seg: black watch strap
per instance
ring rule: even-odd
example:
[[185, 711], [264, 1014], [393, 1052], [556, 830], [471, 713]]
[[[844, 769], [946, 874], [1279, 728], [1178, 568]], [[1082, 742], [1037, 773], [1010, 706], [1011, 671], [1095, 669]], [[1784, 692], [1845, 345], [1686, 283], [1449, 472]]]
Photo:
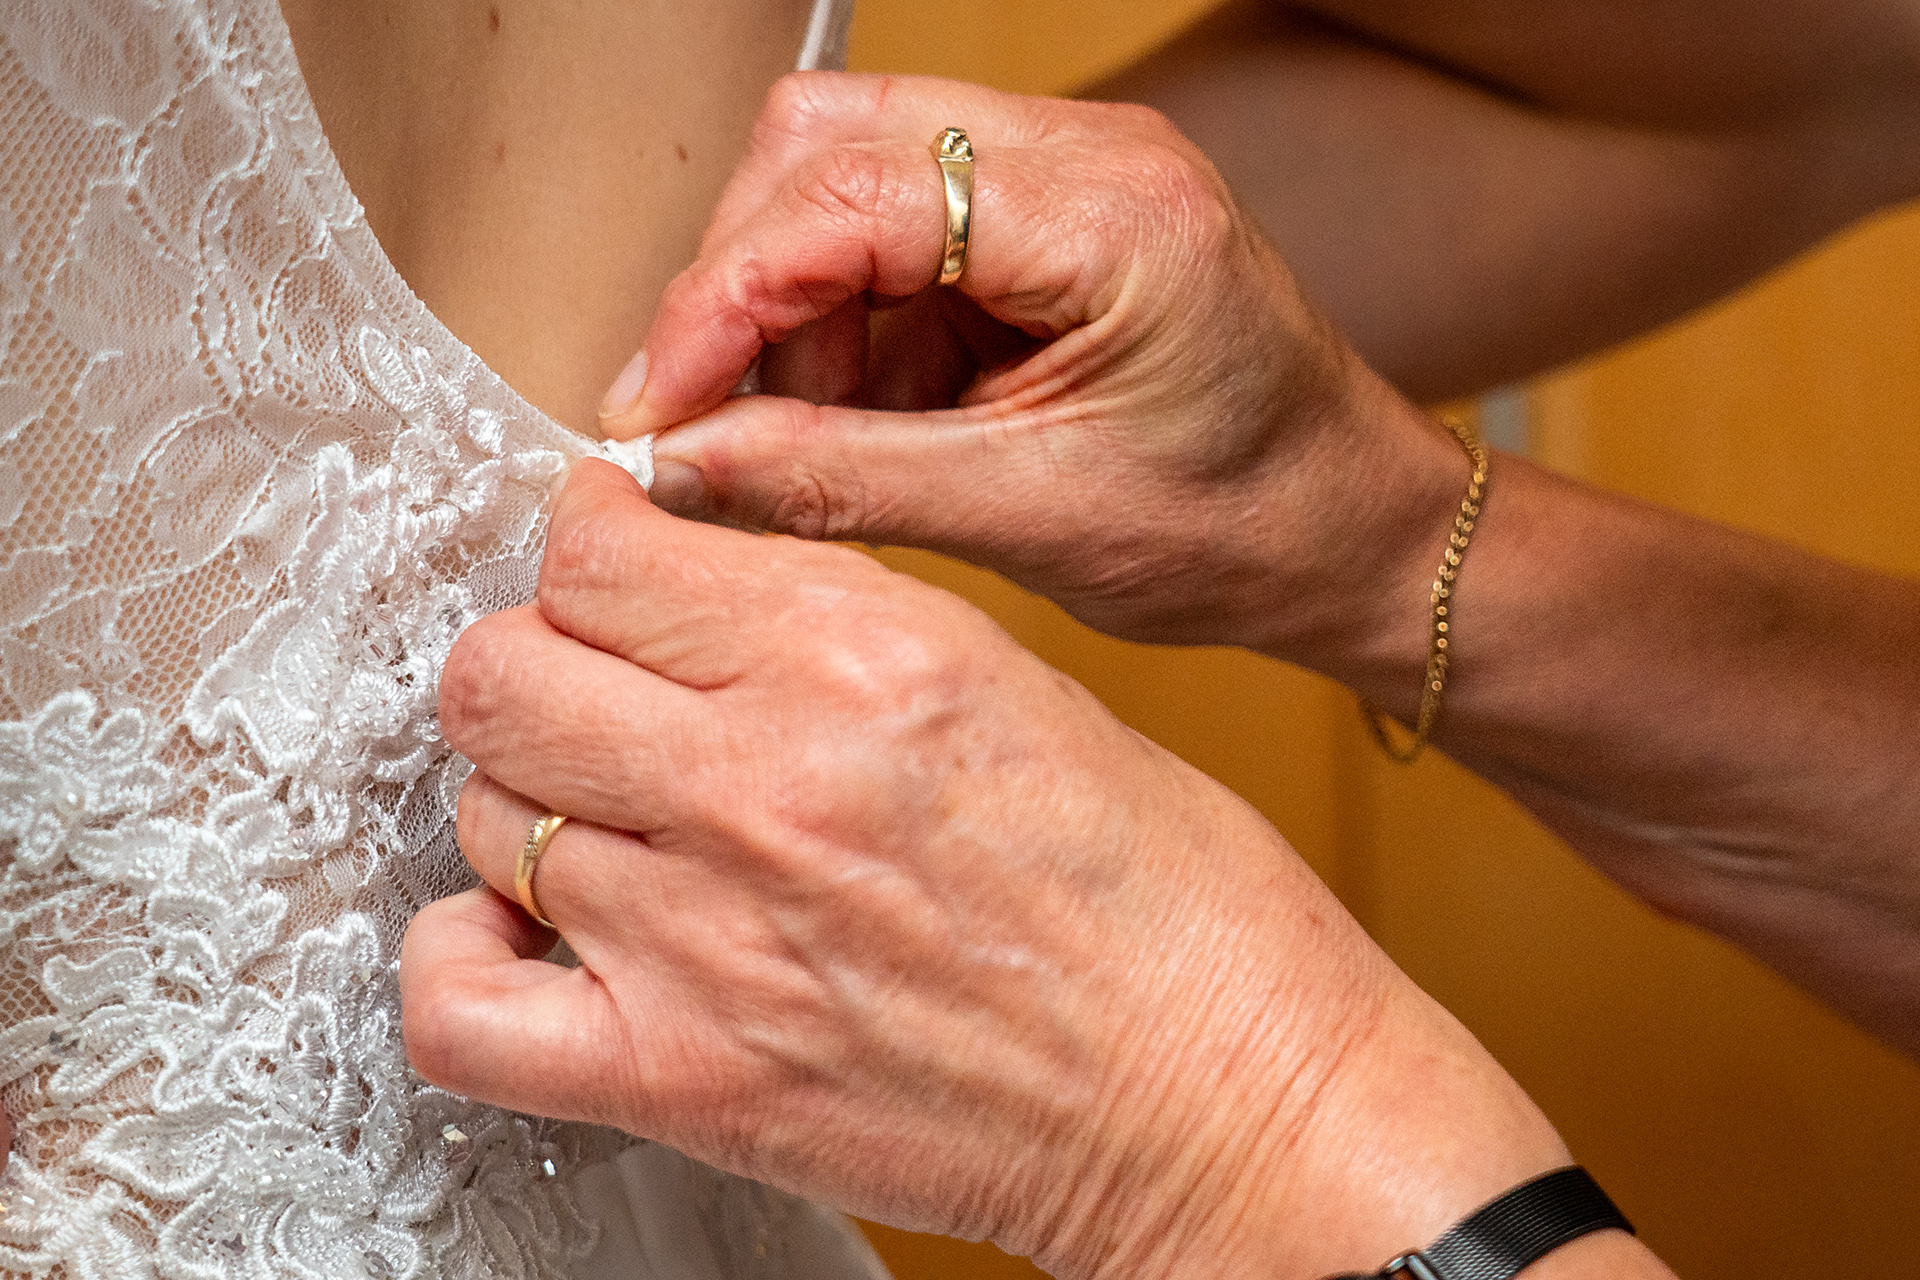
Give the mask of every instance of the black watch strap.
[[1539, 1177], [1503, 1194], [1451, 1228], [1427, 1248], [1396, 1258], [1372, 1277], [1354, 1274], [1332, 1280], [1511, 1280], [1530, 1265], [1568, 1242], [1598, 1230], [1617, 1229], [1632, 1233], [1634, 1228], [1584, 1169], [1571, 1166]]

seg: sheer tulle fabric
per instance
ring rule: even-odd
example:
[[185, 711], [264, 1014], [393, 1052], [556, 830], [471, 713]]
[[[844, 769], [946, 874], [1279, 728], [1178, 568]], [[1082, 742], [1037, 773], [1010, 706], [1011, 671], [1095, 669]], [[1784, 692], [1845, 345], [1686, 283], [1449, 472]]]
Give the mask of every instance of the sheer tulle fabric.
[[[274, 0], [8, 0], [0, 19], [0, 942], [0, 1096], [17, 1127], [0, 1222], [0, 1272], [81, 1280], [392, 1280], [397, 1277], [844, 1276], [880, 1274], [843, 1219], [610, 1132], [504, 1113], [435, 1090], [410, 1073], [401, 1040], [394, 962], [405, 923], [423, 903], [471, 883], [449, 821], [465, 770], [436, 732], [436, 678], [453, 638], [475, 616], [531, 597], [550, 489], [590, 446], [529, 408], [424, 310], [382, 256], [324, 143]], [[845, 34], [838, 5], [813, 24], [819, 49]]]

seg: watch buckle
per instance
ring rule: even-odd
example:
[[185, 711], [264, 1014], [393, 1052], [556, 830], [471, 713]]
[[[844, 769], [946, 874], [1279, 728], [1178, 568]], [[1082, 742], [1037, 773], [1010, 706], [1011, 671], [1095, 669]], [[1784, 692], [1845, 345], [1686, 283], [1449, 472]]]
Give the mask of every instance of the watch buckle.
[[1380, 1274], [1383, 1280], [1446, 1280], [1432, 1262], [1420, 1251], [1414, 1251], [1395, 1258], [1384, 1267]]

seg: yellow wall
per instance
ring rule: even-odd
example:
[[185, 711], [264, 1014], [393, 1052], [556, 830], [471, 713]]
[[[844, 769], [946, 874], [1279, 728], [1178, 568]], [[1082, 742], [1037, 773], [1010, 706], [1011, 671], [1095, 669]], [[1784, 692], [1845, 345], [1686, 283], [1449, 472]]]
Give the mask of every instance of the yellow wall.
[[951, 76], [1021, 93], [1059, 93], [1116, 69], [1213, 6], [1218, 0], [939, 0], [859, 0], [849, 60], [854, 69]]
[[[1373, 753], [1346, 693], [1311, 676], [1236, 652], [1155, 650], [1104, 640], [994, 577], [916, 553], [886, 552], [885, 559], [973, 597], [1044, 658], [1079, 678], [1128, 722], [1245, 795], [1278, 825], [1404, 968], [1466, 1021], [1536, 1097], [1658, 1250], [1688, 1278], [1916, 1274], [1911, 1242], [1920, 1235], [1920, 1068], [1873, 1043], [1726, 946], [1644, 911], [1594, 874], [1502, 797], [1442, 759], [1399, 770]], [[1533, 395], [1535, 454], [1593, 481], [1896, 573], [1920, 575], [1920, 214], [1872, 226], [1727, 305], [1653, 339], [1542, 382]], [[852, 49], [856, 67], [954, 75], [1023, 91], [1056, 91], [1109, 69], [1207, 7], [1201, 0], [862, 0]], [[873, 1229], [901, 1280], [1034, 1277], [1037, 1271], [992, 1249]]]

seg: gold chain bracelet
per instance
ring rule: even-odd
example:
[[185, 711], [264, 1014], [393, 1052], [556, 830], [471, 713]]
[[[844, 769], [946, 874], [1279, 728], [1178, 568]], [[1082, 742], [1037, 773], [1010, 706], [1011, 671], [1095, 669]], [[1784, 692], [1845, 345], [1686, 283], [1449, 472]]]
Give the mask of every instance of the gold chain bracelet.
[[1467, 494], [1460, 504], [1446, 552], [1431, 590], [1432, 637], [1421, 700], [1411, 742], [1406, 747], [1395, 746], [1387, 726], [1390, 718], [1371, 702], [1361, 698], [1360, 710], [1371, 734], [1382, 750], [1398, 763], [1412, 763], [1427, 745], [1440, 713], [1446, 679], [1451, 660], [1451, 604], [1456, 577], [1480, 514], [1488, 470], [1488, 453], [1476, 434], [1459, 420], [1448, 417], [1442, 421], [1466, 452], [1473, 469]]

